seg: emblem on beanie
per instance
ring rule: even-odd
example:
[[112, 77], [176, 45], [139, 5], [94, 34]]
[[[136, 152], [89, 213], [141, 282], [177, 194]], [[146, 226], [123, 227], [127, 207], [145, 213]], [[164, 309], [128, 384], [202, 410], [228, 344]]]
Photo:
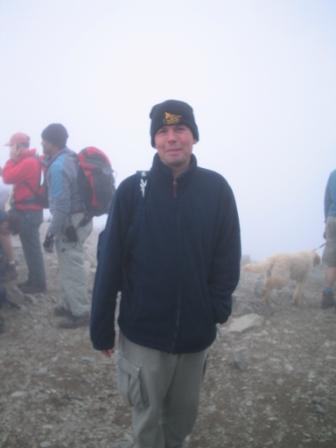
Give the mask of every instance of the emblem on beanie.
[[182, 118], [182, 115], [173, 114], [171, 113], [165, 112], [164, 115], [163, 121], [164, 125], [172, 125], [180, 123]]

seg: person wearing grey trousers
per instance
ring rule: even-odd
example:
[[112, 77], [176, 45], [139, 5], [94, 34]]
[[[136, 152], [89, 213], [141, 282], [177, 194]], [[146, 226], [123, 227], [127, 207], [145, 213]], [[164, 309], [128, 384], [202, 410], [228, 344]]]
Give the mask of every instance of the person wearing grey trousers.
[[[117, 189], [105, 229], [98, 239], [98, 261], [93, 292], [91, 314], [91, 338], [94, 348], [109, 357], [117, 347], [118, 385], [120, 392], [131, 407], [134, 443], [134, 448], [184, 448], [196, 420], [208, 349], [215, 340], [217, 324], [225, 323], [231, 312], [232, 294], [238, 282], [240, 269], [240, 235], [238, 215], [232, 190], [226, 181], [220, 174], [197, 166], [197, 160], [193, 153], [193, 145], [200, 139], [192, 108], [184, 101], [168, 100], [153, 107], [150, 114], [151, 122], [150, 132], [152, 145], [156, 150], [151, 169], [147, 172], [139, 172], [125, 179]], [[116, 342], [115, 314], [118, 308], [119, 337]], [[116, 301], [119, 290], [121, 294], [119, 308]]]
[[88, 294], [84, 261], [84, 244], [92, 230], [92, 218], [86, 218], [86, 213], [84, 201], [78, 185], [79, 167], [76, 154], [66, 147], [68, 133], [65, 127], [59, 123], [52, 123], [42, 131], [42, 144], [47, 166], [46, 175], [50, 213], [52, 217], [43, 244], [45, 251], [51, 252], [55, 246], [58, 261], [61, 289], [60, 302], [54, 311], [55, 315], [64, 319], [58, 324], [58, 328], [71, 329], [89, 325], [90, 300]]

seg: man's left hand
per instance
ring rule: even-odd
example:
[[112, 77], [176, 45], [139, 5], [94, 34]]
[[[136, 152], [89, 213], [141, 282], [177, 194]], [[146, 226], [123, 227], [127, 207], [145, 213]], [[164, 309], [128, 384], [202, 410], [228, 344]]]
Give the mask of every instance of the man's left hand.
[[46, 252], [51, 253], [53, 252], [54, 242], [54, 236], [50, 234], [47, 234], [43, 243], [43, 247]]

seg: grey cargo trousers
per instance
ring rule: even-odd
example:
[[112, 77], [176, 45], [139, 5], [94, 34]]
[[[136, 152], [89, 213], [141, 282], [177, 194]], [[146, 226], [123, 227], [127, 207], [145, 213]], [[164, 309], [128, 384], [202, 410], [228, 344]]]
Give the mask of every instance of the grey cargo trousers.
[[66, 237], [62, 235], [56, 238], [55, 244], [58, 261], [61, 287], [61, 299], [60, 304], [70, 311], [73, 316], [80, 317], [90, 312], [90, 300], [88, 295], [87, 282], [87, 276], [85, 271], [84, 260], [85, 256], [84, 247], [84, 243], [91, 233], [93, 224], [91, 219], [86, 225], [78, 227], [80, 222], [83, 217], [83, 213], [78, 213], [71, 216], [71, 222], [76, 229], [78, 240], [77, 242], [71, 242], [67, 241]]
[[195, 353], [179, 354], [171, 354], [138, 345], [128, 340], [124, 335], [120, 333], [119, 340], [118, 365], [118, 387], [120, 392], [132, 407], [132, 417], [134, 441], [134, 448], [182, 448], [186, 438], [191, 432], [197, 416], [200, 390], [203, 379], [207, 350]]

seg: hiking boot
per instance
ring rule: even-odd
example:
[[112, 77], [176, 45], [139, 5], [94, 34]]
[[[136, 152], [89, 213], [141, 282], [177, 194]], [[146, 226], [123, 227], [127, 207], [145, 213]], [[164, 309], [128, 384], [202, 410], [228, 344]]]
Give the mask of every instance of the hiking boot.
[[72, 315], [66, 320], [65, 320], [59, 324], [58, 323], [58, 328], [65, 329], [75, 329], [80, 327], [84, 327], [88, 326], [90, 321], [90, 317], [88, 313], [85, 314], [77, 317]]
[[326, 309], [335, 306], [335, 302], [333, 292], [325, 291], [324, 290], [322, 294], [321, 307], [322, 309]]
[[68, 309], [61, 305], [54, 307], [54, 315], [58, 317], [67, 317], [71, 318], [72, 316], [71, 312]]
[[28, 284], [20, 286], [19, 287], [20, 290], [25, 294], [32, 294], [45, 293], [46, 291], [46, 287], [36, 286], [32, 285], [28, 283]]

